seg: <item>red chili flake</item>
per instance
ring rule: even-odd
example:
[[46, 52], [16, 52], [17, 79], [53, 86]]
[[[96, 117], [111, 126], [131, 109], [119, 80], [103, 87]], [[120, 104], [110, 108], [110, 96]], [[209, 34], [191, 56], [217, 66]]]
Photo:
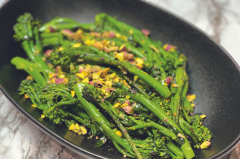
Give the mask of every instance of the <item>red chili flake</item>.
[[146, 57], [141, 58], [144, 60], [146, 60]]
[[142, 33], [147, 36], [150, 34], [150, 31], [145, 29], [142, 29]]
[[[55, 78], [54, 79], [59, 75], [55, 73], [48, 73], [52, 75], [50, 76]], [[52, 78], [51, 77], [51, 79], [52, 79]]]
[[123, 132], [126, 133], [127, 132], [124, 128]]
[[101, 60], [104, 60], [104, 58], [102, 57], [98, 58]]
[[92, 85], [94, 85], [94, 82], [92, 81], [87, 82]]
[[172, 78], [168, 76], [164, 81], [169, 84], [171, 84], [172, 80]]
[[55, 29], [51, 26], [47, 27], [49, 28], [50, 32], [55, 32]]
[[109, 38], [114, 38], [115, 37], [115, 33], [111, 31], [109, 33]]
[[46, 50], [44, 54], [45, 55], [48, 57], [50, 57], [52, 52], [54, 51], [52, 50]]
[[73, 33], [72, 31], [67, 29], [63, 29], [62, 31], [61, 29], [61, 33], [66, 36], [73, 36], [74, 35], [74, 31]]
[[56, 79], [55, 82], [56, 84], [60, 84], [60, 83], [64, 82], [64, 78], [58, 78], [60, 79]]
[[119, 49], [119, 51], [127, 51], [126, 46], [126, 44], [123, 44]]
[[103, 103], [104, 101], [106, 97], [105, 96], [102, 100]]
[[80, 73], [84, 70], [80, 69], [79, 72]]
[[61, 66], [57, 66], [55, 70], [55, 72], [59, 73], [60, 70], [61, 72]]
[[131, 106], [131, 102], [130, 104], [129, 100], [127, 100], [122, 104], [126, 103], [130, 106]]
[[171, 45], [167, 45], [167, 48], [166, 46], [165, 51], [169, 51], [173, 46]]

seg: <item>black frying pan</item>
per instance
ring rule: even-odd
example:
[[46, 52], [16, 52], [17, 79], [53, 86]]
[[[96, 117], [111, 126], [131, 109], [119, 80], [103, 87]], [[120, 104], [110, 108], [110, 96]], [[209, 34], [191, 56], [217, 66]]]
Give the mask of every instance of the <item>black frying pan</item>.
[[10, 60], [15, 56], [26, 57], [25, 53], [18, 43], [14, 41], [12, 37], [14, 33], [12, 29], [17, 17], [25, 12], [29, 12], [34, 16], [46, 22], [57, 16], [69, 17], [81, 22], [93, 22], [95, 14], [105, 12], [113, 16], [117, 16], [117, 19], [125, 22], [139, 29], [145, 28], [151, 31], [152, 38], [156, 40], [159, 39], [164, 43], [169, 43], [177, 46], [180, 52], [185, 54], [189, 60], [187, 69], [190, 79], [190, 87], [189, 92], [197, 95], [195, 113], [202, 113], [207, 115], [207, 119], [203, 123], [213, 132], [212, 146], [206, 150], [196, 150], [195, 152], [198, 159], [203, 158], [217, 158], [221, 157], [227, 153], [238, 143], [240, 136], [240, 126], [238, 122], [240, 119], [240, 77], [239, 68], [236, 63], [229, 55], [229, 54], [201, 32], [187, 23], [160, 9], [137, 0], [43, 0], [39, 1], [29, 0], [12, 0], [5, 5], [0, 11], [0, 80], [1, 88], [5, 94], [26, 117], [40, 129], [64, 145], [78, 153], [84, 155], [88, 158], [92, 156], [112, 158], [122, 158], [122, 155], [116, 151], [107, 151], [112, 147], [111, 143], [100, 148], [94, 148], [95, 139], [88, 139], [84, 136], [80, 136], [67, 130], [64, 126], [61, 127], [50, 124], [47, 120], [41, 120], [40, 117], [41, 112], [30, 107], [30, 102], [19, 96], [17, 90], [21, 80], [26, 77], [25, 73], [16, 69], [10, 64]]

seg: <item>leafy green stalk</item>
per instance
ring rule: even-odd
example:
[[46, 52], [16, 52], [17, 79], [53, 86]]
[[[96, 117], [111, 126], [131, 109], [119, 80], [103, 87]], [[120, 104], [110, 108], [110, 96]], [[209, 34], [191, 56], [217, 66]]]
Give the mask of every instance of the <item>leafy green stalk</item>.
[[114, 140], [123, 147], [131, 154], [134, 155], [130, 146], [125, 142], [123, 142], [121, 138], [110, 128], [108, 123], [104, 120], [103, 115], [98, 111], [96, 107], [85, 99], [83, 98], [82, 91], [84, 89], [85, 85], [81, 83], [74, 85], [74, 89], [79, 100], [81, 104], [92, 119], [92, 120], [97, 122], [99, 124], [100, 128], [100, 130], [104, 132], [113, 140]]
[[37, 63], [32, 63], [20, 57], [14, 57], [11, 61], [12, 64], [16, 66], [17, 69], [25, 70], [28, 74], [30, 74], [39, 85], [43, 86], [47, 85], [47, 80], [42, 76], [41, 72], [44, 72], [44, 69]]

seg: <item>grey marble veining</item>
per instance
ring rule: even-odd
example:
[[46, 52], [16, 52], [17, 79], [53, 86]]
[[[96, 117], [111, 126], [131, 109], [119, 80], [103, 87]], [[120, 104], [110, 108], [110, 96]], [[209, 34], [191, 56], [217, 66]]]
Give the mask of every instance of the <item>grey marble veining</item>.
[[80, 159], [84, 159], [84, 158], [66, 148], [52, 139], [47, 135], [41, 131], [25, 118], [1, 92], [0, 95], [0, 148], [0, 158], [3, 159], [44, 159], [73, 159], [77, 158]]
[[[196, 26], [203, 31], [215, 41], [223, 46], [233, 57], [240, 65], [240, 58], [239, 54], [240, 46], [240, 12], [239, 8], [240, 4], [240, 0], [167, 0], [147, 0], [171, 12]], [[0, 158], [3, 159], [72, 159], [83, 159], [85, 158], [73, 152], [55, 141], [36, 127], [23, 116], [9, 101], [0, 91]], [[239, 145], [224, 159], [236, 159], [240, 158], [240, 145]], [[0, 0], [0, 6], [5, 3], [5, 0]]]

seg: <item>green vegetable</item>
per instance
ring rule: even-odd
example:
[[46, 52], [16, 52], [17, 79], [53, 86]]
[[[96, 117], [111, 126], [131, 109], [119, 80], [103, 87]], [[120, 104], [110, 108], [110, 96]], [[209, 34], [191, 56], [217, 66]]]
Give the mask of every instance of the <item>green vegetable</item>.
[[20, 83], [19, 94], [31, 102], [33, 107], [42, 111], [41, 118], [57, 125], [65, 124], [68, 130], [79, 135], [86, 135], [90, 139], [95, 136], [100, 139], [95, 143], [95, 148], [101, 147], [109, 140], [124, 157], [135, 158], [153, 158], [157, 157], [164, 158], [189, 159], [195, 156], [192, 147], [199, 149], [209, 148], [212, 135], [209, 129], [202, 124], [207, 115], [193, 115], [193, 110], [195, 95], [188, 95], [190, 81], [186, 72], [187, 58], [178, 52], [174, 46], [167, 44], [163, 45], [161, 41], [155, 41], [148, 36], [150, 32], [145, 29], [141, 31], [104, 13], [96, 15], [94, 23], [84, 24], [68, 18], [57, 17], [44, 24], [32, 17], [28, 12], [19, 17], [13, 28], [15, 32], [14, 37], [16, 41], [20, 42], [27, 55], [28, 59], [15, 57], [10, 61], [18, 69], [26, 72], [30, 75]]

